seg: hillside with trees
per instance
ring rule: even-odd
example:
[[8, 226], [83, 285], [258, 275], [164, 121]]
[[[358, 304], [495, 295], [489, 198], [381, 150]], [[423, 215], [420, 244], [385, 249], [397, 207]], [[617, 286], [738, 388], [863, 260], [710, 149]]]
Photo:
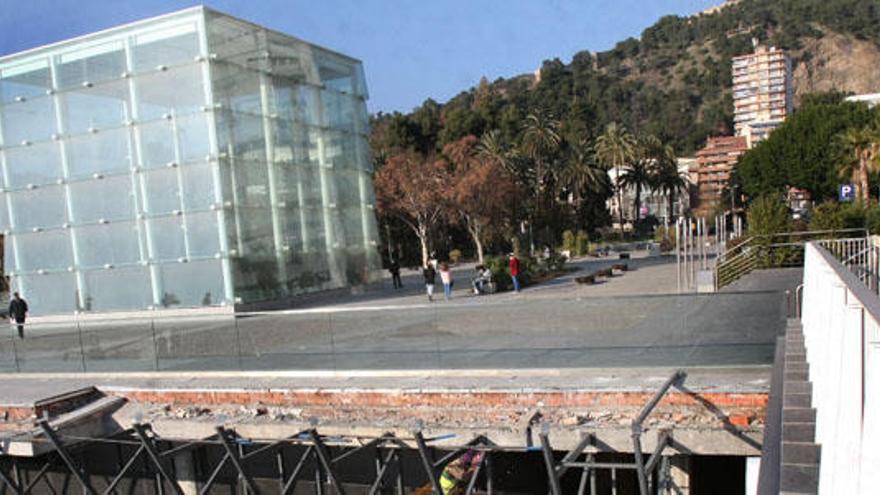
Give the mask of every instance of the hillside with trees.
[[[592, 170], [615, 166], [597, 155], [597, 141], [612, 122], [633, 139], [627, 148], [626, 163], [637, 163], [636, 154], [652, 157], [687, 156], [703, 145], [707, 136], [732, 133], [731, 57], [752, 51], [752, 38], [788, 50], [793, 60], [795, 88], [798, 99], [811, 92], [832, 89], [842, 92], [868, 92], [880, 87], [880, 29], [880, 3], [876, 0], [744, 0], [714, 13], [688, 17], [666, 16], [642, 32], [640, 39], [628, 38], [606, 52], [579, 51], [567, 64], [556, 58], [544, 61], [538, 74], [482, 81], [442, 104], [430, 99], [411, 112], [373, 115], [371, 145], [378, 171], [400, 152], [416, 153], [428, 164], [440, 158], [451, 164], [443, 149], [463, 139], [478, 139], [477, 156], [490, 157], [513, 179], [522, 199], [512, 204], [509, 215], [521, 222], [508, 222], [511, 231], [526, 224], [542, 230], [539, 242], [556, 243], [566, 229], [592, 232], [611, 223], [604, 201], [614, 193], [604, 179], [593, 178]], [[432, 237], [444, 244], [467, 244], [467, 229], [451, 215], [446, 215]], [[628, 165], [628, 175], [645, 189], [657, 188], [661, 171], [639, 171]], [[383, 235], [397, 239], [408, 234], [402, 224], [384, 217]]]

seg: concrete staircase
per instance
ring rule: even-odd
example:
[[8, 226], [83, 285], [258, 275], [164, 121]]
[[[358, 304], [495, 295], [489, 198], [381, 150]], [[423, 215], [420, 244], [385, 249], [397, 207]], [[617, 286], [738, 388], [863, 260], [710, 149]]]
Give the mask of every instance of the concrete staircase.
[[809, 381], [809, 365], [806, 360], [806, 352], [801, 324], [798, 320], [788, 320], [784, 341], [783, 378], [782, 385], [781, 444], [779, 489], [781, 494], [818, 494], [820, 454], [820, 446], [815, 443], [816, 410], [811, 407], [812, 385]]

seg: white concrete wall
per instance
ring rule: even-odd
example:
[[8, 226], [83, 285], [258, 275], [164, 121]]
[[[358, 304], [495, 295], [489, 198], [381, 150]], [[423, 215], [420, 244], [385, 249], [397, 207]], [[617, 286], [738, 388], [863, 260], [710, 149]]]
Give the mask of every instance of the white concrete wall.
[[806, 246], [802, 321], [813, 392], [813, 406], [817, 411], [816, 440], [821, 446], [819, 494], [861, 494], [876, 493], [880, 484], [880, 299], [826, 251], [811, 243]]

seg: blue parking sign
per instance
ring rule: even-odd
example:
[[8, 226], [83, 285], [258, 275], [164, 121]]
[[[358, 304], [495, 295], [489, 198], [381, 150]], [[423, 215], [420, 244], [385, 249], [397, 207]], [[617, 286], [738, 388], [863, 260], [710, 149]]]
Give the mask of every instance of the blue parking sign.
[[844, 202], [852, 202], [855, 198], [855, 189], [853, 184], [841, 184], [839, 187], [839, 201]]

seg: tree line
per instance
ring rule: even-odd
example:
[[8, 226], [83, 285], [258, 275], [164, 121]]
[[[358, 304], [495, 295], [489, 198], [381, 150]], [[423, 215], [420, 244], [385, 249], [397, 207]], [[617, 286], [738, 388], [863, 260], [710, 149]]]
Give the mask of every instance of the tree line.
[[[414, 146], [387, 149], [376, 174], [375, 185], [380, 222], [385, 226], [386, 244], [392, 247], [407, 239], [418, 239], [420, 263], [426, 264], [444, 232], [457, 231], [466, 233], [476, 258], [481, 264], [488, 248], [519, 250], [519, 244], [528, 243], [529, 247], [557, 246], [565, 231], [595, 233], [612, 222], [605, 202], [615, 193], [621, 206], [624, 189], [632, 192], [631, 211], [628, 204], [618, 208], [618, 224], [638, 220], [643, 194], [648, 191], [665, 193], [671, 209], [677, 195], [686, 190], [686, 178], [679, 172], [674, 149], [654, 136], [633, 134], [621, 125], [612, 122], [593, 142], [582, 139], [573, 142], [561, 132], [562, 124], [547, 112], [527, 115], [522, 124], [518, 142], [507, 142], [499, 130], [493, 129], [479, 136], [469, 135], [447, 144], [438, 152], [421, 150]], [[613, 169], [619, 180], [612, 181], [608, 171]], [[405, 228], [391, 230], [391, 223]], [[389, 257], [400, 257], [399, 253], [388, 252]]]

